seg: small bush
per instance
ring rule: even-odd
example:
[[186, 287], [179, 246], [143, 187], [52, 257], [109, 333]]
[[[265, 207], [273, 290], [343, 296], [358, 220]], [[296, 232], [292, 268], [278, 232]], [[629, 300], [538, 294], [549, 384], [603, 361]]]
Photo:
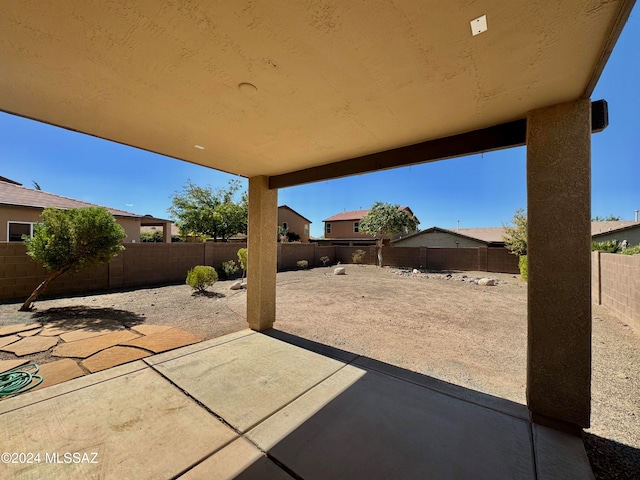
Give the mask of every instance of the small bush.
[[150, 231], [144, 231], [140, 233], [140, 242], [145, 243], [158, 243], [163, 242], [163, 236], [162, 231], [158, 230], [154, 230]]
[[360, 264], [364, 263], [366, 253], [364, 250], [358, 249], [352, 255], [352, 260], [354, 264]]
[[238, 267], [235, 261], [233, 260], [228, 260], [230, 261], [223, 262], [221, 266], [222, 270], [224, 274], [225, 278], [230, 278], [238, 271]]
[[617, 240], [611, 240], [609, 241], [598, 242], [596, 241], [592, 242], [591, 247], [591, 251], [603, 251], [609, 253], [620, 253], [620, 246]]
[[300, 260], [296, 262], [298, 263], [297, 264], [298, 268], [303, 269], [307, 269], [308, 267], [308, 261], [306, 260]]
[[199, 265], [201, 266], [196, 266], [192, 269], [188, 271], [186, 282], [191, 288], [199, 292], [205, 292], [206, 288], [214, 284], [218, 279], [217, 273], [213, 267]]
[[640, 244], [638, 245], [637, 245], [630, 247], [627, 248], [623, 251], [620, 253], [627, 255], [631, 255], [640, 254]]
[[237, 254], [238, 258], [242, 271], [243, 269], [243, 273], [242, 277], [243, 279], [247, 270], [248, 260], [248, 249], [246, 248], [242, 248], [237, 251]]
[[523, 281], [527, 282], [528, 278], [528, 266], [527, 257], [528, 256], [524, 255], [519, 257], [519, 266], [521, 277]]
[[320, 257], [320, 261], [324, 264], [322, 265], [326, 267], [330, 260], [331, 259], [327, 256], [322, 256], [324, 257]]

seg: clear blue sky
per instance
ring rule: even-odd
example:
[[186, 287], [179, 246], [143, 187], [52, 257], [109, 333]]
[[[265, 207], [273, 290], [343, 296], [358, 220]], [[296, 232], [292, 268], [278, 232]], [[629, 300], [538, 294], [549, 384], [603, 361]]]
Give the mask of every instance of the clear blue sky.
[[[223, 188], [233, 176], [176, 160], [20, 118], [0, 113], [0, 174], [30, 187], [35, 180], [45, 191], [127, 211], [167, 218], [171, 195], [190, 179], [197, 184]], [[526, 208], [525, 148], [517, 148], [477, 156], [473, 156], [279, 190], [279, 205], [286, 204], [313, 221], [310, 234], [320, 237], [323, 232], [322, 219], [343, 211], [368, 208], [376, 201], [409, 205], [421, 222], [420, 228], [435, 226], [454, 228], [459, 219], [461, 227], [499, 226], [509, 222], [517, 208]], [[592, 100], [605, 99], [609, 102], [610, 125], [605, 131], [592, 136], [592, 216], [613, 214], [631, 220], [635, 209], [640, 209], [640, 119], [640, 7], [636, 5], [593, 95]]]

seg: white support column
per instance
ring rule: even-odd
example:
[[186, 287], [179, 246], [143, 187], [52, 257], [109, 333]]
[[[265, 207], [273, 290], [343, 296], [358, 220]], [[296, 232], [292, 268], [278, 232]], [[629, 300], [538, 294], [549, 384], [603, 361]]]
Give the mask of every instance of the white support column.
[[591, 261], [590, 252], [591, 232], [590, 228], [591, 176], [591, 102], [587, 99], [544, 108], [530, 112], [527, 119], [528, 261], [528, 335], [527, 402], [534, 421], [558, 428], [576, 432], [590, 424], [591, 378]]
[[263, 331], [272, 328], [275, 321], [276, 309], [277, 239], [277, 189], [269, 190], [268, 177], [263, 176], [249, 178], [248, 258], [247, 279], [247, 319], [251, 330]]

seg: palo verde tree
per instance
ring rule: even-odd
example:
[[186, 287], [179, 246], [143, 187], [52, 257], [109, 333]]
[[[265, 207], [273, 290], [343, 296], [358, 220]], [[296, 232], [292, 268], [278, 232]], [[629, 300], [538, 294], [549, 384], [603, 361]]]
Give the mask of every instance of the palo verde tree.
[[43, 265], [50, 273], [36, 288], [19, 310], [30, 311], [36, 299], [54, 279], [67, 272], [76, 272], [82, 269], [108, 262], [123, 249], [122, 241], [126, 236], [124, 230], [115, 220], [112, 214], [105, 207], [88, 207], [79, 209], [63, 210], [55, 208], [45, 208], [41, 215], [42, 222], [35, 225], [33, 237], [25, 240], [28, 255], [35, 261]]
[[366, 216], [359, 222], [359, 231], [376, 238], [378, 254], [378, 263], [381, 268], [383, 265], [383, 257], [382, 252], [384, 239], [392, 237], [400, 233], [412, 233], [416, 231], [418, 224], [417, 219], [404, 210], [400, 210], [400, 205], [392, 205], [388, 203], [376, 202]]
[[519, 256], [519, 267], [522, 279], [527, 282], [528, 276], [527, 245], [527, 216], [523, 209], [519, 209], [515, 211], [511, 225], [504, 225], [504, 230], [503, 239], [505, 243], [505, 247], [513, 254]]
[[515, 211], [515, 212], [510, 225], [503, 225], [504, 229], [503, 239], [505, 243], [505, 246], [511, 253], [520, 257], [527, 255], [527, 217], [525, 212], [522, 208]]
[[227, 188], [214, 190], [209, 187], [201, 187], [194, 184], [189, 180], [182, 190], [177, 192], [171, 197], [172, 205], [168, 210], [174, 218], [183, 236], [193, 235], [202, 239], [212, 238], [216, 241], [221, 240], [225, 242], [233, 235], [247, 232], [248, 208], [248, 198], [246, 192], [241, 193], [240, 198], [236, 198], [242, 184], [237, 180], [231, 180]]

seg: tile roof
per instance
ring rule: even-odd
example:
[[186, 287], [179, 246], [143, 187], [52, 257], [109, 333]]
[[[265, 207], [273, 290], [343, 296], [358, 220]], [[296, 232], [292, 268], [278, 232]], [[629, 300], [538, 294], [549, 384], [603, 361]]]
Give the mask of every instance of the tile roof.
[[[97, 205], [37, 190], [24, 187], [18, 184], [0, 181], [0, 204], [5, 205], [21, 207], [30, 207], [37, 208], [54, 207], [62, 209], [82, 208]], [[107, 207], [104, 207], [114, 216], [139, 218], [143, 216], [137, 214]]]

